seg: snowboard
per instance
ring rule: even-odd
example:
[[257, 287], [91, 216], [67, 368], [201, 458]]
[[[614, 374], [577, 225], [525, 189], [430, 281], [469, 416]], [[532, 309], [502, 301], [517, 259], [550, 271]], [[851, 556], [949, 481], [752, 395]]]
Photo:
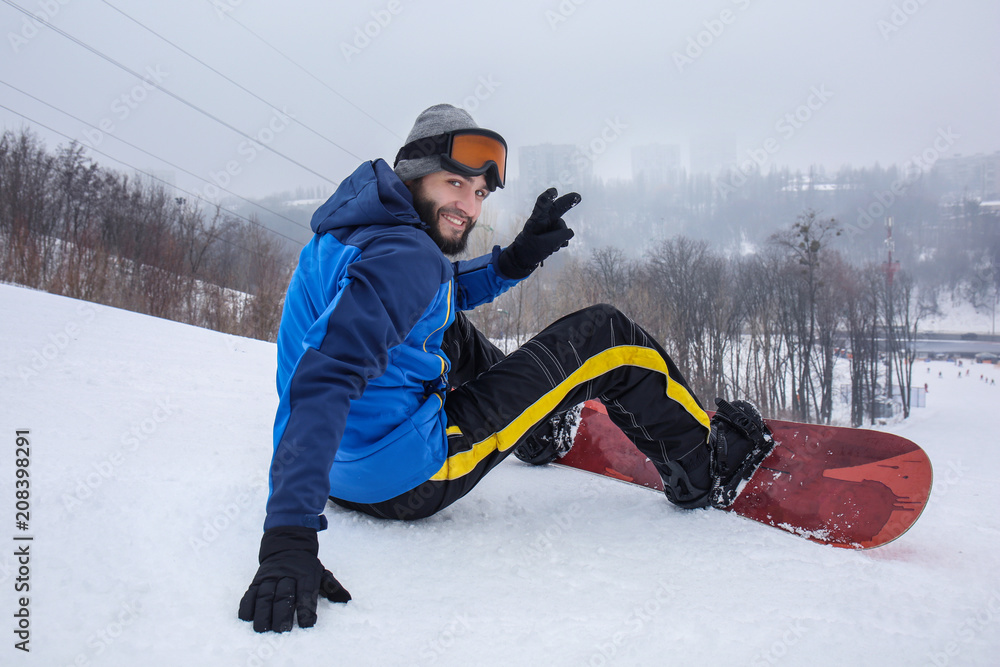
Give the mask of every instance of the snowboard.
[[[932, 465], [921, 447], [902, 437], [884, 432], [766, 419], [776, 444], [727, 511], [823, 544], [850, 549], [867, 549], [881, 546], [899, 537], [917, 521], [928, 499], [932, 483]], [[583, 406], [572, 448], [556, 464], [591, 472], [660, 491], [664, 490], [660, 476], [652, 464], [611, 421], [602, 403], [590, 400]]]

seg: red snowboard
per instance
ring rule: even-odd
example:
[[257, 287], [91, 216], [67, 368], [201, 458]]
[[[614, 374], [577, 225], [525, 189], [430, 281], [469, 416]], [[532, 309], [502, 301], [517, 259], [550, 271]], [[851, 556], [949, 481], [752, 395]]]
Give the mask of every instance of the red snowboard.
[[[933, 467], [922, 448], [900, 436], [877, 431], [766, 420], [777, 444], [728, 510], [820, 543], [843, 548], [864, 549], [881, 546], [899, 537], [919, 518], [930, 493]], [[603, 405], [595, 401], [586, 402], [572, 449], [557, 463], [662, 491], [662, 482], [653, 465], [610, 420]]]

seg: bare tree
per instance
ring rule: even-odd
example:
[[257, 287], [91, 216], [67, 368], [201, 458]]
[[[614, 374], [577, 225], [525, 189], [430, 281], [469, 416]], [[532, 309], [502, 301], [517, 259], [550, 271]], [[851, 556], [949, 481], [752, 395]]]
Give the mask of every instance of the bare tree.
[[[794, 372], [792, 391], [792, 408], [797, 418], [808, 422], [813, 414], [820, 416], [820, 398], [824, 390], [817, 391], [813, 373], [815, 348], [821, 337], [819, 329], [824, 323], [817, 317], [823, 284], [821, 267], [826, 260], [828, 242], [842, 233], [835, 219], [818, 219], [815, 211], [809, 209], [800, 214], [790, 230], [773, 236], [776, 243], [787, 251], [791, 263], [788, 274], [794, 280], [788, 284], [791, 288], [783, 301], [785, 333], [791, 352], [797, 356], [793, 358]], [[824, 324], [832, 323], [832, 316]]]
[[39, 138], [29, 131], [23, 130], [18, 134], [6, 131], [0, 138], [0, 232], [4, 233], [3, 279], [35, 287], [43, 287], [48, 279], [57, 240], [53, 233], [55, 225], [49, 186], [56, 160], [47, 153]]
[[[902, 272], [895, 276], [887, 276], [883, 295], [886, 349], [888, 361], [893, 371], [899, 392], [904, 419], [909, 416], [912, 402], [912, 390], [913, 368], [916, 358], [916, 341], [919, 323], [926, 311], [917, 297], [914, 280], [909, 273]], [[887, 389], [890, 381], [887, 377]]]
[[879, 295], [882, 276], [877, 267], [870, 265], [841, 275], [840, 287], [844, 296], [845, 324], [848, 332], [851, 388], [851, 424], [856, 427], [865, 423], [866, 417], [874, 424], [876, 393], [878, 382], [879, 356], [878, 342], [879, 326]]
[[660, 334], [667, 350], [672, 352], [675, 361], [697, 395], [718, 395], [723, 388], [722, 363], [725, 351], [736, 328], [724, 260], [709, 251], [707, 243], [683, 237], [663, 241], [647, 253], [647, 275], [661, 321], [653, 335]]
[[731, 346], [729, 366], [731, 370], [730, 384], [732, 393], [750, 397], [765, 414], [780, 415], [786, 404], [786, 383], [788, 359], [785, 353], [785, 341], [775, 324], [778, 295], [775, 277], [779, 273], [778, 267], [785, 260], [772, 251], [748, 256], [737, 262], [731, 282], [738, 287], [732, 289], [738, 295], [735, 301], [738, 308], [734, 314], [740, 325], [738, 336]]
[[251, 216], [251, 222], [245, 225], [246, 231], [247, 257], [244, 265], [247, 272], [246, 282], [250, 294], [246, 301], [241, 324], [241, 334], [263, 340], [275, 341], [280, 323], [284, 296], [294, 265], [292, 259], [279, 241], [256, 222], [255, 218]]
[[635, 267], [633, 262], [628, 259], [622, 249], [612, 246], [591, 250], [591, 261], [588, 266], [587, 287], [591, 287], [592, 301], [609, 303], [623, 310], [635, 273]]

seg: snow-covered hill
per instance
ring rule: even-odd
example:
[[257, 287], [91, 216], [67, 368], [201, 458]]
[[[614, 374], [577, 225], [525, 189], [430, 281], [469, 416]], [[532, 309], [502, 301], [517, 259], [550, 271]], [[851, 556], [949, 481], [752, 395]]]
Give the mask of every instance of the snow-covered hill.
[[[267, 484], [271, 422], [275, 405], [274, 346], [11, 286], [0, 286], [3, 427], [0, 463], [0, 540], [0, 623], [3, 665], [681, 665], [991, 665], [1000, 661], [1000, 453], [990, 418], [1000, 405], [1000, 368], [919, 363], [916, 380], [929, 383], [928, 406], [892, 430], [923, 444], [936, 466], [936, 487], [924, 516], [906, 536], [884, 548], [862, 553], [821, 547], [726, 513], [675, 510], [657, 494], [564, 469], [531, 468], [512, 460], [499, 468], [470, 496], [435, 518], [411, 524], [381, 522], [329, 507], [330, 529], [321, 534], [321, 558], [355, 597], [346, 607], [321, 602], [316, 628], [260, 637], [236, 617], [237, 603], [254, 572]], [[15, 537], [30, 536], [30, 655], [15, 649], [18, 603]], [[30, 526], [25, 532], [15, 529], [15, 450], [17, 429], [30, 430]]]

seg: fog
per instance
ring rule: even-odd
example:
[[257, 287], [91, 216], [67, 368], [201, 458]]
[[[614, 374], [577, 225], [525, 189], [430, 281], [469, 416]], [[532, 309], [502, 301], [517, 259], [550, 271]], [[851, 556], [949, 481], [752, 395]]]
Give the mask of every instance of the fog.
[[[377, 1], [268, 3], [245, 0], [185, 0], [156, 4], [130, 1], [6, 0], [0, 6], [3, 36], [0, 80], [103, 130], [99, 132], [1, 84], [0, 120], [6, 130], [29, 125], [53, 147], [75, 137], [105, 154], [91, 154], [108, 168], [171, 171], [178, 185], [202, 192], [206, 183], [153, 158], [150, 154], [249, 198], [305, 187], [328, 193], [364, 159], [393, 157], [418, 112], [441, 101], [467, 107], [480, 124], [503, 133], [512, 148], [510, 174], [517, 177], [519, 147], [546, 143], [575, 145], [587, 156], [596, 177], [630, 179], [632, 148], [653, 143], [677, 145], [681, 167], [692, 168], [692, 146], [720, 143], [741, 162], [752, 158], [761, 168], [900, 164], [932, 147], [943, 131], [952, 138], [947, 154], [1000, 151], [1000, 39], [1000, 4], [989, 0], [954, 3], [908, 0], [825, 3], [737, 0], [710, 3], [511, 0], [501, 3]], [[12, 7], [16, 4], [166, 89], [176, 97], [139, 79]], [[142, 28], [143, 24], [268, 102], [262, 102]], [[220, 121], [258, 140], [258, 147]], [[121, 137], [148, 154], [117, 142]]]

